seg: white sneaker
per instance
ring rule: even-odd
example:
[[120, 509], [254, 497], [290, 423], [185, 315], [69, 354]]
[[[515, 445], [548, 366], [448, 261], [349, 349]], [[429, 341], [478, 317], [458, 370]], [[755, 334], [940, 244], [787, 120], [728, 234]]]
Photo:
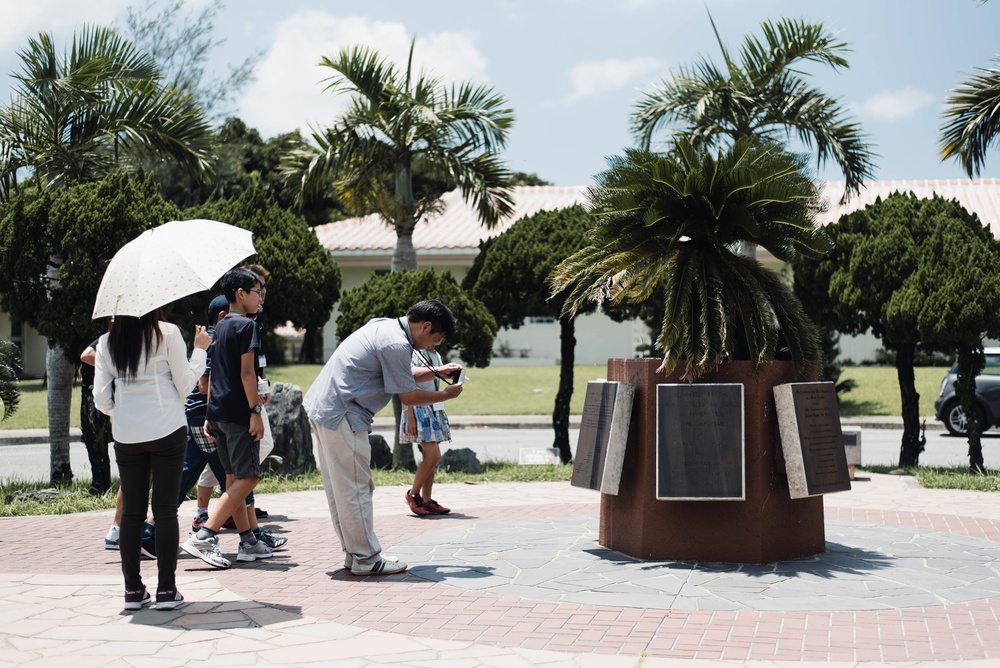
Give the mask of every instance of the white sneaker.
[[255, 544], [251, 544], [244, 542], [240, 542], [237, 558], [238, 561], [252, 562], [256, 559], [268, 558], [273, 556], [273, 552], [271, 548], [266, 545], [263, 541], [258, 540]]
[[383, 556], [374, 565], [364, 565], [354, 562], [351, 567], [351, 573], [358, 576], [379, 575], [387, 575], [396, 574], [405, 571], [408, 567], [406, 563], [401, 561], [396, 557]]
[[199, 539], [196, 534], [192, 534], [185, 542], [180, 545], [181, 549], [191, 555], [201, 559], [210, 565], [221, 569], [225, 569], [231, 567], [231, 562], [222, 556], [218, 546], [218, 536], [205, 539]]

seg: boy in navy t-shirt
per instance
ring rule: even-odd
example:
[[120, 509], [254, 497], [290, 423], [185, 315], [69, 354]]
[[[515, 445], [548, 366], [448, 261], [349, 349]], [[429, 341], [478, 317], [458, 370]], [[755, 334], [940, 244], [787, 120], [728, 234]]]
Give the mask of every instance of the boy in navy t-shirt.
[[255, 365], [258, 342], [257, 325], [245, 315], [257, 312], [261, 296], [261, 281], [254, 273], [240, 267], [226, 272], [222, 279], [222, 289], [229, 303], [229, 314], [216, 326], [206, 420], [206, 433], [216, 441], [218, 454], [226, 472], [226, 490], [210, 513], [207, 522], [180, 547], [187, 552], [218, 568], [228, 568], [232, 563], [222, 556], [218, 547], [218, 533], [227, 518], [233, 517], [240, 535], [237, 561], [249, 561], [272, 556], [272, 550], [254, 536], [243, 500], [256, 486], [260, 478], [259, 441], [263, 434], [262, 407], [259, 400]]

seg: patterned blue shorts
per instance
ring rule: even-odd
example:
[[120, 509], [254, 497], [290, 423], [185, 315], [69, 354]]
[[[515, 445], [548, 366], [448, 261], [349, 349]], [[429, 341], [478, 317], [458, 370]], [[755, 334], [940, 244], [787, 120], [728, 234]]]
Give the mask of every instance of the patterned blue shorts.
[[415, 414], [417, 426], [417, 435], [412, 435], [407, 432], [409, 410], [404, 410], [401, 421], [399, 438], [400, 444], [423, 443], [437, 443], [451, 441], [450, 430], [446, 414], [443, 410], [433, 410], [431, 406], [416, 406], [412, 408]]

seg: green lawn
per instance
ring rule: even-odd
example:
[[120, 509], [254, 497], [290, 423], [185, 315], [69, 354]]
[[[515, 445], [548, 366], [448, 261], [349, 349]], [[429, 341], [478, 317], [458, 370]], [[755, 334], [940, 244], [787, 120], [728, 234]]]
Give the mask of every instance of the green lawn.
[[[895, 369], [891, 367], [850, 367], [843, 370], [841, 380], [854, 379], [858, 386], [849, 393], [840, 395], [840, 411], [842, 416], [877, 415], [901, 416], [901, 403], [897, 377]], [[941, 381], [948, 372], [947, 367], [916, 367], [915, 372], [915, 381], [916, 389], [920, 396], [920, 416], [930, 416], [934, 414], [934, 401], [938, 398]]]
[[[555, 365], [538, 367], [494, 367], [470, 370], [468, 383], [462, 395], [448, 403], [448, 412], [453, 415], [551, 415], [558, 382], [559, 368]], [[858, 384], [858, 388], [841, 397], [841, 414], [845, 416], [868, 415], [899, 415], [901, 411], [895, 369], [887, 367], [851, 367], [844, 370], [842, 379], [853, 378]], [[39, 380], [22, 382], [22, 400], [18, 412], [10, 419], [0, 424], [0, 429], [44, 428], [47, 423], [45, 392]], [[920, 367], [916, 369], [917, 390], [920, 394], [920, 414], [925, 417], [933, 414], [933, 402], [937, 398], [940, 382], [947, 370], [942, 367]], [[268, 374], [272, 382], [290, 382], [307, 389], [321, 369], [321, 365], [269, 366]], [[606, 377], [606, 366], [578, 365], [575, 369], [575, 382], [571, 410], [575, 414], [581, 413], [587, 380]], [[79, 388], [74, 391], [71, 426], [79, 427]], [[391, 415], [391, 408], [386, 408], [380, 415]]]
[[[0, 423], [0, 430], [15, 429], [46, 428], [47, 424], [47, 402], [46, 391], [42, 386], [42, 380], [27, 380], [21, 382], [21, 400], [16, 413], [6, 421]], [[71, 427], [80, 427], [79, 415], [80, 411], [80, 388], [78, 382], [74, 388], [70, 421]]]

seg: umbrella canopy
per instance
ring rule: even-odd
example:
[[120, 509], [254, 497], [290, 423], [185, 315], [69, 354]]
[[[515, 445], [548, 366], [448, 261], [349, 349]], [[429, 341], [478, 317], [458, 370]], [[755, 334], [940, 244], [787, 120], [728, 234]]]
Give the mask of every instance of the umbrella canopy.
[[250, 231], [213, 220], [197, 219], [169, 222], [144, 232], [121, 248], [110, 261], [99, 288], [92, 318], [118, 315], [141, 316], [161, 306], [193, 293], [209, 289], [228, 270], [255, 252]]

